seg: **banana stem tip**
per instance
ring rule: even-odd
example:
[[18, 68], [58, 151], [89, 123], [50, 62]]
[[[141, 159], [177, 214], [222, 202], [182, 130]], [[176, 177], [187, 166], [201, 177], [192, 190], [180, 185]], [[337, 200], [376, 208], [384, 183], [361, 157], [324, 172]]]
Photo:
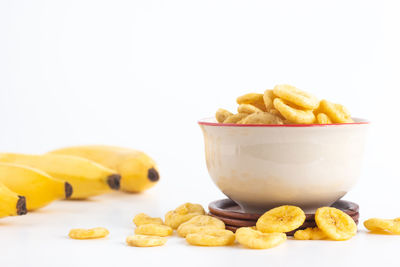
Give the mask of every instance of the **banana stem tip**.
[[27, 213], [26, 202], [26, 198], [23, 196], [17, 196], [19, 197], [19, 201], [18, 199], [16, 207], [17, 209], [17, 215], [25, 215]]
[[108, 175], [107, 182], [111, 189], [118, 190], [120, 189], [120, 182], [121, 176], [118, 174], [113, 174], [109, 176]]
[[67, 199], [71, 196], [73, 192], [73, 188], [71, 184], [67, 182], [65, 182], [65, 198]]
[[158, 171], [154, 168], [150, 168], [148, 171], [148, 179], [153, 182], [157, 182], [159, 179], [159, 175]]

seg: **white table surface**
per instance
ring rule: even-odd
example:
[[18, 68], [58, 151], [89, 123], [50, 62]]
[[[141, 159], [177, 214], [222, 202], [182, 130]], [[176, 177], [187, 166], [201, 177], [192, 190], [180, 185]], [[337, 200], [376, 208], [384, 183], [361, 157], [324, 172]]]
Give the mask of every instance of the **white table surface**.
[[[358, 236], [346, 242], [322, 241], [298, 241], [290, 239], [281, 246], [267, 250], [255, 250], [245, 249], [238, 245], [227, 247], [196, 247], [187, 245], [185, 240], [174, 234], [163, 247], [147, 248], [127, 247], [124, 239], [134, 231], [132, 219], [136, 213], [145, 212], [153, 216], [162, 216], [169, 210], [186, 201], [201, 203], [205, 206], [211, 201], [223, 197], [205, 174], [205, 169], [199, 173], [191, 172], [187, 177], [172, 175], [179, 170], [166, 171], [158, 185], [145, 193], [134, 195], [115, 192], [85, 201], [58, 201], [38, 211], [23, 216], [0, 219], [0, 245], [1, 249], [0, 266], [117, 266], [189, 266], [225, 266], [229, 265], [236, 266], [255, 263], [271, 266], [285, 265], [300, 266], [343, 266], [361, 264], [365, 265], [398, 266], [398, 249], [400, 245], [400, 236], [370, 235], [360, 223]], [[391, 173], [369, 166], [365, 171], [357, 187], [344, 198], [360, 204], [361, 222], [372, 216], [391, 217], [398, 217], [400, 213], [397, 204], [400, 198], [395, 195], [397, 189], [378, 184], [374, 185], [378, 177], [390, 178]], [[106, 239], [90, 240], [72, 240], [67, 237], [69, 230], [76, 227], [96, 227], [101, 226], [110, 229], [110, 234]], [[374, 193], [369, 192], [373, 189]]]

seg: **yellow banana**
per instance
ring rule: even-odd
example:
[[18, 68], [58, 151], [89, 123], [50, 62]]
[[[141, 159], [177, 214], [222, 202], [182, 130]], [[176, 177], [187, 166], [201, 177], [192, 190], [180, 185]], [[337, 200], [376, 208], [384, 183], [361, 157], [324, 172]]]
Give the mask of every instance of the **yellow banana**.
[[0, 163], [0, 181], [7, 187], [18, 194], [26, 197], [27, 207], [28, 212], [45, 206], [55, 200], [70, 197], [72, 193], [72, 186], [67, 182], [55, 179], [46, 173], [36, 169], [31, 168], [27, 166], [5, 163]]
[[119, 189], [120, 185], [120, 175], [115, 173], [114, 171], [87, 159], [74, 156], [49, 154], [41, 155], [33, 155], [9, 153], [0, 153], [0, 162], [24, 165], [43, 171], [47, 173], [54, 178], [59, 180], [66, 181], [71, 184], [73, 188], [72, 199], [82, 199], [108, 192], [111, 189]]
[[130, 192], [141, 192], [153, 186], [159, 179], [159, 174], [155, 162], [143, 152], [127, 148], [99, 145], [91, 145], [87, 146], [79, 146], [62, 148], [49, 153], [56, 154], [73, 155], [89, 159], [114, 170], [121, 175], [121, 189]]
[[26, 202], [25, 197], [21, 196], [7, 188], [4, 184], [0, 183], [0, 217], [12, 216], [17, 215], [23, 215], [27, 213], [26, 206]]

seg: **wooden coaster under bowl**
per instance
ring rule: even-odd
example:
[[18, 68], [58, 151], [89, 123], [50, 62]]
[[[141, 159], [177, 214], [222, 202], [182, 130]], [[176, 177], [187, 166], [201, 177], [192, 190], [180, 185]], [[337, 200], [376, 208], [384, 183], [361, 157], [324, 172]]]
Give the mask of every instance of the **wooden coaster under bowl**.
[[[226, 229], [230, 230], [234, 232], [241, 227], [248, 227], [255, 226], [258, 219], [262, 214], [250, 213], [246, 213], [233, 201], [229, 199], [222, 199], [209, 203], [209, 215], [210, 215], [223, 221], [226, 225]], [[359, 214], [359, 205], [355, 203], [349, 201], [343, 200], [339, 200], [330, 206], [337, 208], [341, 210], [347, 214], [358, 224]], [[314, 219], [315, 214], [311, 213], [306, 213], [306, 220], [303, 225], [295, 230], [303, 229], [316, 226]], [[293, 235], [295, 231], [290, 232], [286, 234]]]

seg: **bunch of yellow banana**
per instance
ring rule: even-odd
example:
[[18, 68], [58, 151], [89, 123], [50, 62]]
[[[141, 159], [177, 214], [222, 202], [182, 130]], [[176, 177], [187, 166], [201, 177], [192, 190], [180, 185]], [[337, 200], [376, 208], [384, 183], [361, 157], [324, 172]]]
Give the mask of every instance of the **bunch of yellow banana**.
[[141, 192], [151, 187], [160, 179], [155, 162], [143, 152], [125, 148], [106, 146], [78, 146], [59, 149], [43, 155], [34, 155], [10, 153], [0, 153], [0, 217], [24, 214], [29, 211], [43, 207], [55, 200], [62, 199], [83, 199], [109, 192], [112, 189], [116, 190], [121, 189], [128, 192]]
[[141, 192], [153, 186], [159, 179], [159, 174], [155, 162], [143, 152], [127, 148], [99, 145], [94, 145], [90, 146], [79, 146], [63, 148], [49, 152], [53, 154], [70, 155], [85, 158], [93, 161], [114, 170], [121, 175], [121, 190], [129, 192]]
[[81, 199], [102, 194], [113, 189], [119, 190], [120, 184], [120, 175], [114, 172], [114, 171], [96, 163], [86, 159], [78, 157], [65, 155], [54, 155], [52, 154], [38, 155], [16, 154], [10, 153], [0, 153], [0, 162], [18, 164], [31, 167], [45, 172], [55, 179], [62, 181], [65, 181], [72, 185], [73, 191], [71, 197], [73, 199]]

